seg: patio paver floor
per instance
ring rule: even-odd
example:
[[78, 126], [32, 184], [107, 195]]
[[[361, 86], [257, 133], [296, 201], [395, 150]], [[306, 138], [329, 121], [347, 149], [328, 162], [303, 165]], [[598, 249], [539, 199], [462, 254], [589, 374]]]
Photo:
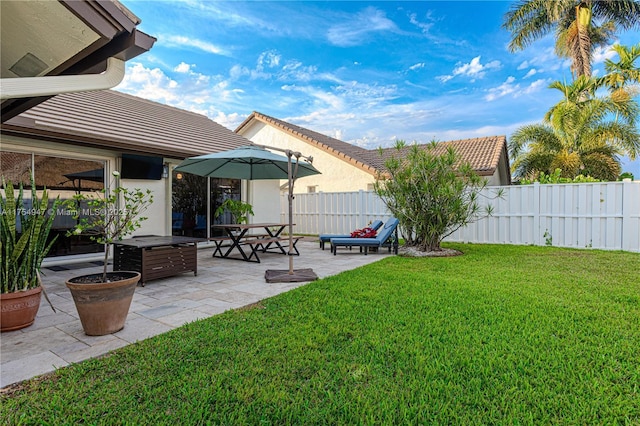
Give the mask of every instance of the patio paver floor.
[[[116, 333], [104, 336], [86, 336], [83, 330], [70, 293], [64, 284], [67, 278], [101, 271], [101, 267], [69, 270], [55, 272], [45, 268], [43, 279], [47, 293], [57, 311], [55, 314], [43, 297], [36, 321], [33, 325], [24, 329], [0, 334], [0, 388], [43, 374], [64, 366], [98, 356], [131, 343], [157, 335], [193, 321], [213, 316], [229, 310], [252, 304], [308, 283], [266, 283], [264, 274], [267, 269], [288, 269], [288, 258], [280, 254], [260, 254], [261, 263], [251, 263], [227, 259], [212, 258], [213, 247], [200, 247], [198, 251], [198, 275], [189, 272], [173, 277], [149, 281], [145, 287], [137, 286], [124, 329]], [[387, 249], [366, 256], [357, 252], [341, 251], [334, 257], [329, 249], [320, 250], [316, 241], [310, 239], [297, 243], [301, 255], [294, 257], [294, 269], [312, 268], [320, 279], [379, 260], [388, 255]]]

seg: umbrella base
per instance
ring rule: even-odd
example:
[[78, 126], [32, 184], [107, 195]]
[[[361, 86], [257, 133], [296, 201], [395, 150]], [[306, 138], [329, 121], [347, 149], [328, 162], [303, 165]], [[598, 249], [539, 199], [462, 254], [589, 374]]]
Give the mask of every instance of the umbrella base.
[[267, 283], [285, 282], [297, 282], [314, 281], [319, 277], [314, 273], [312, 269], [296, 269], [298, 270], [293, 270], [293, 274], [289, 274], [289, 270], [267, 270], [265, 273], [265, 278]]

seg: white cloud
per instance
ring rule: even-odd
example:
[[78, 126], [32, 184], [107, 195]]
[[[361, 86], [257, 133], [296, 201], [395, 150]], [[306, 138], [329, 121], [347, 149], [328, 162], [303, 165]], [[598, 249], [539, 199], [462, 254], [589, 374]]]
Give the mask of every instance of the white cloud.
[[526, 94], [530, 94], [535, 93], [548, 86], [549, 84], [549, 80], [545, 79], [538, 79], [525, 88], [522, 93]]
[[[217, 116], [218, 112], [225, 108], [234, 108], [239, 104], [244, 93], [243, 89], [234, 86], [231, 81], [223, 79], [219, 76], [210, 76], [192, 72], [177, 72], [173, 79], [158, 68], [148, 68], [139, 63], [128, 63], [124, 80], [116, 89], [117, 90], [150, 100], [208, 116], [213, 119]], [[184, 68], [182, 64], [175, 68]]]
[[[420, 28], [423, 33], [428, 33], [434, 24], [433, 22], [420, 22], [417, 18], [417, 14], [413, 13], [409, 15], [410, 23]], [[429, 19], [432, 17], [428, 13], [427, 18]]]
[[180, 73], [186, 73], [190, 72], [192, 65], [188, 64], [184, 62], [181, 62], [179, 65], [174, 68], [174, 71]]
[[452, 75], [440, 75], [442, 76], [437, 76], [436, 79], [437, 79], [443, 83], [445, 83], [450, 80], [454, 78], [454, 76]]
[[209, 53], [220, 55], [227, 55], [228, 53], [223, 49], [211, 43], [197, 39], [191, 38], [184, 36], [172, 35], [167, 36], [158, 38], [160, 43], [170, 47], [185, 47], [194, 48]]
[[489, 89], [487, 94], [484, 99], [490, 102], [507, 95], [513, 93], [519, 89], [519, 85], [514, 83], [516, 78], [509, 76], [504, 83], [497, 87]]
[[531, 68], [523, 78], [525, 79], [531, 77], [539, 72], [534, 68]]
[[423, 62], [419, 63], [417, 63], [409, 67], [409, 70], [415, 70], [419, 69], [424, 68], [426, 64]]
[[261, 71], [265, 68], [273, 68], [279, 66], [281, 59], [281, 55], [274, 51], [267, 51], [260, 54], [257, 61], [257, 70]]
[[514, 99], [524, 94], [531, 94], [537, 92], [548, 84], [547, 79], [539, 79], [533, 82], [523, 89], [519, 83], [515, 83], [516, 79], [512, 76], [509, 76], [501, 85], [487, 90], [488, 94], [483, 98], [487, 101], [490, 102], [511, 94]]
[[158, 68], [150, 69], [145, 67], [139, 63], [134, 63], [130, 65], [128, 63], [124, 79], [116, 89], [147, 99], [169, 104], [173, 104], [180, 99], [177, 93], [178, 82], [172, 79], [165, 74]]
[[229, 129], [235, 130], [246, 118], [246, 116], [241, 115], [237, 113], [233, 113], [227, 114], [219, 110], [215, 115], [216, 116], [209, 117], [214, 121]]
[[288, 61], [282, 68], [279, 76], [279, 80], [290, 80], [303, 82], [307, 82], [311, 80], [316, 78], [317, 71], [317, 67], [313, 66], [305, 66], [302, 62], [295, 60], [291, 61]]
[[568, 69], [570, 65], [570, 60], [559, 58], [555, 53], [554, 47], [546, 47], [542, 49], [536, 49], [533, 47], [524, 52], [520, 53], [520, 55], [525, 55], [529, 58], [520, 63], [516, 69], [520, 71], [528, 68], [532, 68], [536, 67], [538, 73], [543, 71], [538, 67], [543, 66], [545, 72], [555, 71], [562, 68], [569, 70]]
[[248, 76], [251, 75], [251, 71], [247, 68], [236, 64], [237, 65], [233, 65], [229, 71], [229, 76], [234, 80], [236, 80], [244, 76]]
[[366, 42], [373, 33], [391, 31], [397, 30], [395, 23], [386, 17], [384, 12], [373, 7], [368, 7], [354, 16], [347, 21], [333, 26], [328, 30], [327, 37], [332, 44], [342, 47], [348, 47], [360, 45]]
[[465, 64], [458, 63], [451, 75], [446, 75], [435, 77], [439, 80], [444, 83], [459, 75], [463, 76], [470, 77], [472, 82], [474, 82], [476, 78], [483, 78], [488, 70], [496, 70], [502, 68], [501, 62], [497, 60], [492, 61], [483, 66], [480, 62], [481, 56], [477, 56], [468, 63], [463, 63]]
[[599, 47], [595, 48], [593, 54], [593, 64], [597, 64], [604, 63], [606, 59], [611, 59], [617, 56], [617, 53], [612, 49], [612, 45], [607, 45], [609, 46]]

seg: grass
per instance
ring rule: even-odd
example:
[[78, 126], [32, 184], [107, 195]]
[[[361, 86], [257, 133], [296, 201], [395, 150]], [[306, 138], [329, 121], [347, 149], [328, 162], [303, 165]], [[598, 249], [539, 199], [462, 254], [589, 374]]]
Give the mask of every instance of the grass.
[[105, 357], [76, 364], [45, 378], [26, 382], [20, 390], [1, 396], [0, 423], [9, 424], [286, 424], [640, 424], [640, 255], [631, 253], [516, 246], [450, 244], [466, 254], [460, 257], [419, 259], [394, 257], [313, 283], [249, 307], [200, 321], [118, 350]]

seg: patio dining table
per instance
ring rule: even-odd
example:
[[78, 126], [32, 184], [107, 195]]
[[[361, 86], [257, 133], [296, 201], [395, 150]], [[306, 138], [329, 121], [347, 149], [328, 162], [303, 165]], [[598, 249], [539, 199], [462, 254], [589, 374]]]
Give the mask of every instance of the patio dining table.
[[[212, 256], [216, 257], [233, 259], [259, 263], [260, 261], [258, 254], [259, 251], [264, 253], [270, 250], [274, 250], [282, 254], [287, 254], [285, 247], [281, 244], [288, 239], [279, 236], [289, 224], [287, 223], [253, 223], [249, 224], [218, 224], [212, 225], [212, 228], [222, 229], [226, 236], [209, 238], [209, 240], [214, 242], [216, 247]], [[255, 229], [264, 229], [265, 234], [248, 234], [248, 231]], [[231, 255], [234, 250], [239, 251], [240, 257]], [[225, 242], [231, 243], [225, 246]], [[297, 251], [294, 244], [294, 248], [297, 255]]]

